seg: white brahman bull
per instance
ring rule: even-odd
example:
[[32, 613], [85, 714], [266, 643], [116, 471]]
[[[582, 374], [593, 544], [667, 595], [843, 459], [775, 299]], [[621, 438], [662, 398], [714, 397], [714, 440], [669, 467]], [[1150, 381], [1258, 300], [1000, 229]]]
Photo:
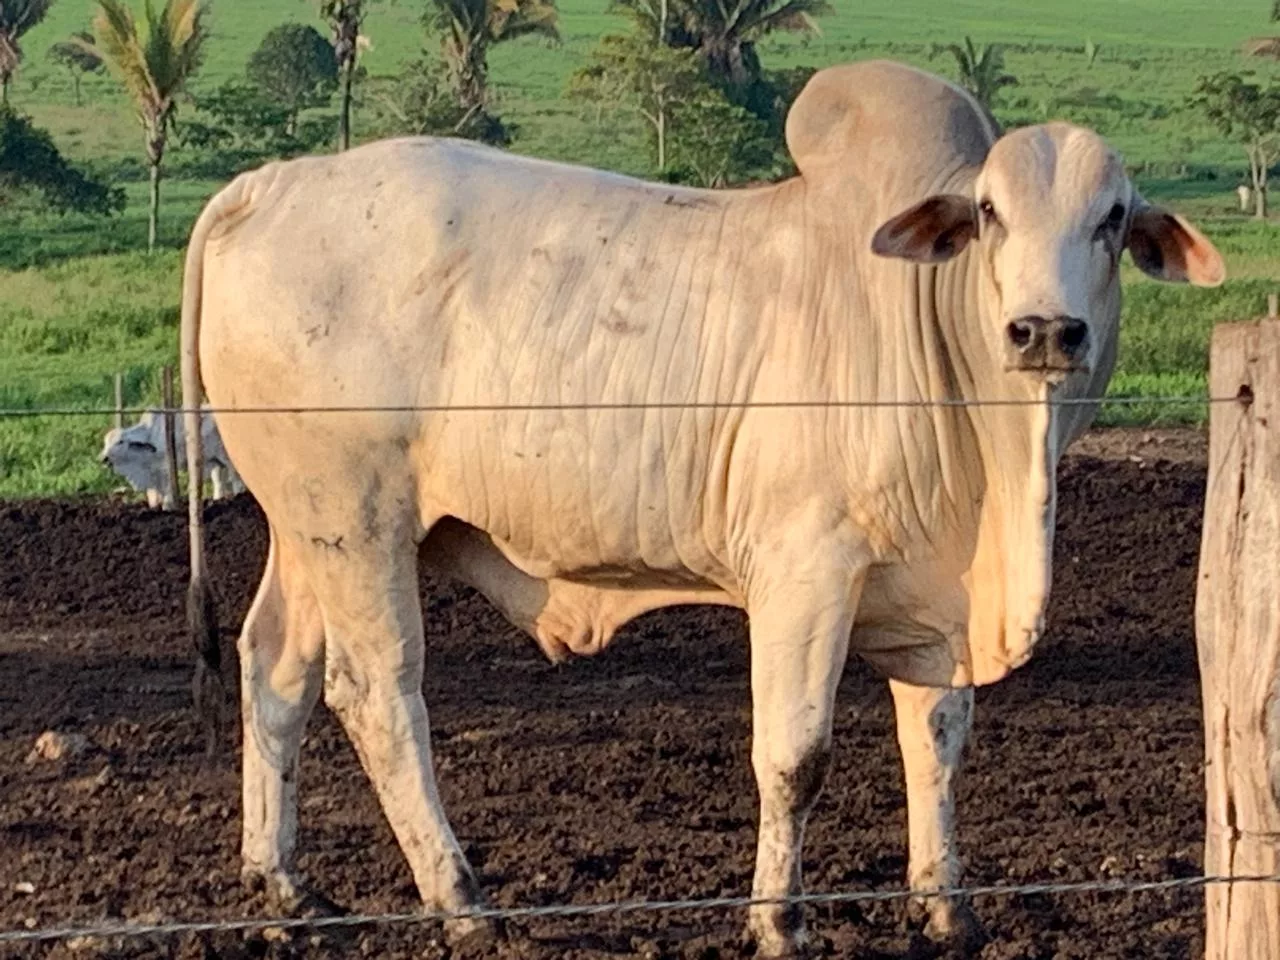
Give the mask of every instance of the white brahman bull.
[[[877, 61], [817, 72], [791, 109], [785, 134], [800, 175], [777, 185], [717, 192], [666, 186], [437, 138], [380, 142], [336, 156], [275, 163], [235, 179], [202, 212], [188, 251], [183, 312], [183, 390], [189, 407], [205, 389], [216, 406], [290, 409], [224, 419], [223, 441], [270, 522], [270, 557], [239, 641], [243, 721], [243, 869], [286, 903], [298, 903], [296, 763], [305, 722], [321, 691], [354, 742], [428, 907], [464, 913], [483, 901], [437, 796], [422, 687], [425, 647], [416, 569], [422, 561], [477, 587], [552, 658], [601, 650], [619, 626], [646, 610], [677, 603], [733, 604], [749, 613], [754, 766], [761, 803], [753, 896], [775, 899], [799, 893], [802, 831], [829, 762], [834, 696], [850, 648], [889, 677], [907, 779], [911, 886], [925, 892], [960, 880], [953, 838], [954, 779], [970, 723], [973, 685], [994, 682], [1027, 660], [1044, 626], [1055, 510], [1055, 467], [1064, 448], [1090, 422], [1115, 363], [1122, 251], [1154, 278], [1214, 286], [1225, 276], [1219, 252], [1188, 222], [1143, 200], [1113, 152], [1093, 132], [1057, 122], [1000, 134], [971, 96], [934, 76]], [[799, 909], [772, 903], [751, 908], [748, 921], [763, 956], [793, 951], [804, 935]], [[192, 501], [192, 606], [197, 621], [209, 611], [198, 502]], [[970, 923], [965, 904], [938, 898], [930, 904], [932, 934], [957, 935]], [[488, 933], [484, 920], [451, 919], [451, 936]], [[1003, 405], [946, 405], [937, 401], [1014, 401]]]
[[[169, 474], [165, 454], [165, 417], [158, 411], [149, 409], [144, 412], [136, 423], [123, 427], [114, 427], [105, 434], [99, 461], [125, 479], [134, 490], [145, 492], [149, 507], [171, 510], [174, 506], [169, 495]], [[223, 447], [213, 415], [203, 411], [201, 418], [202, 443], [204, 454], [203, 478], [212, 482], [214, 500], [233, 496], [243, 490], [243, 484]], [[185, 446], [185, 429], [183, 417], [175, 417], [175, 445], [180, 450]]]

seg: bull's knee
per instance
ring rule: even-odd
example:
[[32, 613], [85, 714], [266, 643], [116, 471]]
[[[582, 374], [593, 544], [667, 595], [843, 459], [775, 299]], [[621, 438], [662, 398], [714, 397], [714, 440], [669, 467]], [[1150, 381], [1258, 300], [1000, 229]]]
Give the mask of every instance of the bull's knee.
[[815, 746], [799, 756], [776, 757], [764, 752], [753, 761], [763, 798], [794, 814], [805, 814], [811, 809], [820, 793], [830, 766], [830, 746], [825, 744]]
[[800, 809], [807, 811], [811, 809], [822, 789], [830, 764], [830, 747], [823, 745], [806, 754], [794, 768], [786, 772], [785, 776], [795, 805]]

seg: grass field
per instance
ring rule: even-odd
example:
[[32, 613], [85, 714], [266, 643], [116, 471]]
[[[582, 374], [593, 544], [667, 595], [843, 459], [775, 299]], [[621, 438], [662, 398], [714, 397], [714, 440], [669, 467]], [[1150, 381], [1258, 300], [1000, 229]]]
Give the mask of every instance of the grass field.
[[[1233, 190], [1243, 170], [1243, 155], [1184, 105], [1199, 75], [1217, 69], [1275, 70], [1236, 54], [1242, 39], [1268, 31], [1264, 0], [972, 0], [834, 0], [836, 14], [822, 19], [821, 37], [771, 39], [761, 51], [766, 66], [813, 65], [887, 56], [948, 73], [949, 59], [929, 60], [929, 45], [973, 38], [1010, 44], [1006, 66], [1021, 82], [1007, 92], [997, 114], [1010, 124], [1060, 117], [1092, 125], [1123, 150], [1145, 193], [1193, 216], [1227, 255], [1231, 279], [1222, 289], [1207, 291], [1157, 285], [1128, 270], [1121, 364], [1112, 393], [1144, 397], [1203, 393], [1207, 337], [1214, 323], [1258, 315], [1268, 292], [1280, 285], [1280, 246], [1274, 226], [1249, 221], [1236, 210]], [[12, 102], [53, 133], [64, 151], [127, 182], [129, 208], [113, 220], [0, 209], [0, 407], [108, 404], [113, 374], [126, 373], [130, 403], [155, 399], [158, 367], [175, 357], [182, 243], [201, 204], [220, 184], [170, 179], [165, 185], [161, 252], [145, 256], [145, 192], [139, 178], [140, 129], [124, 97], [108, 77], [86, 78], [83, 106], [75, 106], [69, 77], [44, 59], [49, 45], [90, 21], [87, 0], [58, 0], [46, 21], [23, 40], [28, 58], [13, 87]], [[639, 128], [615, 121], [599, 124], [561, 96], [566, 80], [601, 34], [620, 25], [604, 11], [606, 0], [561, 0], [563, 45], [522, 40], [493, 51], [490, 71], [503, 117], [519, 126], [513, 150], [646, 175], [652, 169]], [[105, 419], [26, 418], [0, 420], [0, 497], [101, 491], [114, 482], [95, 462]], [[306, 0], [213, 0], [207, 62], [193, 90], [197, 94], [235, 76], [265, 31], [281, 21], [309, 19], [314, 7]], [[421, 0], [385, 0], [366, 24], [373, 44], [363, 63], [374, 74], [393, 75], [426, 44], [417, 23]], [[1114, 408], [1105, 414], [1112, 421], [1198, 420], [1205, 410], [1196, 406]], [[1091, 67], [1082, 51], [1087, 38], [1101, 46]], [[178, 148], [171, 157], [180, 169], [184, 156]], [[363, 112], [356, 110], [357, 140]]]

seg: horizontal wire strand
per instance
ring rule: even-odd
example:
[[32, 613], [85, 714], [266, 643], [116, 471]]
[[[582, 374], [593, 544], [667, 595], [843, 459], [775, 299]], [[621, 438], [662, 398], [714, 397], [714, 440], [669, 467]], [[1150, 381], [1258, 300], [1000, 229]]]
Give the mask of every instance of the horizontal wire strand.
[[524, 920], [564, 917], [588, 917], [618, 914], [735, 909], [769, 905], [819, 905], [845, 903], [881, 903], [915, 899], [960, 898], [975, 899], [999, 897], [1074, 894], [1170, 892], [1211, 886], [1247, 883], [1280, 883], [1280, 875], [1254, 875], [1246, 876], [1198, 876], [1149, 881], [1101, 880], [1067, 883], [1038, 883], [947, 888], [931, 891], [894, 890], [804, 894], [781, 898], [731, 897], [672, 900], [638, 900], [506, 908], [489, 908], [464, 911], [426, 911], [410, 913], [364, 914], [302, 919], [281, 917], [221, 921], [138, 924], [101, 924], [93, 926], [0, 931], [0, 944], [108, 937], [126, 938], [170, 936], [195, 933], [241, 932], [264, 929], [323, 929], [427, 923], [456, 919]]
[[[632, 403], [572, 403], [389, 405], [314, 407], [300, 406], [258, 407], [203, 407], [199, 412], [218, 414], [401, 413], [470, 413], [665, 410], [888, 408], [1064, 406], [1204, 406], [1226, 403], [1249, 403], [1250, 397], [1158, 396], [1149, 397], [1062, 398], [1050, 400], [1024, 399], [967, 399], [759, 401], [708, 401]], [[182, 407], [134, 407], [119, 409], [112, 407], [71, 407], [15, 408], [0, 408], [0, 418], [73, 417], [105, 417], [119, 414], [138, 415], [146, 413], [179, 415], [195, 411]]]

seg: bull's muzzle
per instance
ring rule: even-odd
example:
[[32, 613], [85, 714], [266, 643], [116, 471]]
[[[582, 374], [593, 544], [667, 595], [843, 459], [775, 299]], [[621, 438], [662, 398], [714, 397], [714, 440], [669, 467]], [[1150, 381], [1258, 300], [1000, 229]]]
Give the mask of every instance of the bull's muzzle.
[[1006, 343], [1007, 365], [1009, 369], [1028, 371], [1061, 372], [1065, 373], [1085, 369], [1089, 345], [1089, 327], [1086, 321], [1073, 317], [1060, 316], [1048, 318], [1032, 315], [1018, 318], [1009, 323], [1006, 329]]

